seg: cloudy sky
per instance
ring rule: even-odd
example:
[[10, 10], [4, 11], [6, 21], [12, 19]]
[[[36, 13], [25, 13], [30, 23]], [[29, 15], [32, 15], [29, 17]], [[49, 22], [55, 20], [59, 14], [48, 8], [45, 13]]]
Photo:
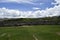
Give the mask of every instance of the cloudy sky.
[[48, 17], [56, 16], [60, 16], [60, 0], [0, 0], [0, 18], [35, 18]]

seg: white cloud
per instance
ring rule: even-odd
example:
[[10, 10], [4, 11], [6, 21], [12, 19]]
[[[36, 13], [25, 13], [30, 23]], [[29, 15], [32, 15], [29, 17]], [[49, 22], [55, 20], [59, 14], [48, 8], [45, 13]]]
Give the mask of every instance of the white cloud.
[[34, 4], [33, 1], [35, 0], [0, 0], [0, 2], [11, 2], [22, 3], [27, 3]]
[[48, 15], [46, 16], [50, 15], [48, 16], [60, 16], [60, 5], [58, 6], [56, 6], [53, 8], [46, 9], [45, 11]]
[[36, 7], [31, 8], [34, 10], [40, 10], [40, 8]]
[[47, 10], [42, 10], [30, 11], [25, 11], [15, 10], [4, 8], [0, 8], [0, 18], [37, 18], [46, 17], [50, 16], [48, 17], [56, 16], [60, 16], [60, 5], [58, 6], [56, 6], [52, 8], [47, 9], [49, 8], [45, 9]]
[[53, 2], [50, 4], [56, 5], [58, 4]]
[[0, 18], [5, 18], [3, 17], [7, 18], [10, 17], [14, 17], [19, 15], [19, 11], [17, 10], [11, 10], [4, 8], [0, 8]]
[[37, 18], [46, 17], [50, 16], [48, 17], [56, 16], [60, 16], [60, 0], [55, 0], [57, 4], [58, 2], [59, 5], [58, 6], [56, 5], [52, 8], [48, 8], [44, 10], [39, 10], [39, 8], [34, 8], [36, 7], [32, 8], [36, 11], [23, 11], [10, 9], [4, 8], [0, 8], [0, 18]]
[[60, 4], [60, 0], [54, 0], [58, 3], [56, 4]]
[[0, 0], [0, 3], [2, 3], [6, 2], [4, 3], [8, 2], [6, 3], [11, 2], [22, 3], [26, 3], [36, 5], [41, 5], [45, 3], [39, 3], [35, 1], [39, 1], [37, 0]]

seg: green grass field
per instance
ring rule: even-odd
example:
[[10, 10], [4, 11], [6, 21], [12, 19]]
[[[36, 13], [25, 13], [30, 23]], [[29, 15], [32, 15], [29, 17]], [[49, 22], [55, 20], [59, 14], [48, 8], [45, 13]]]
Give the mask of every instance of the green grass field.
[[0, 40], [60, 40], [60, 25], [36, 25], [34, 26], [26, 26], [14, 27], [0, 27]]

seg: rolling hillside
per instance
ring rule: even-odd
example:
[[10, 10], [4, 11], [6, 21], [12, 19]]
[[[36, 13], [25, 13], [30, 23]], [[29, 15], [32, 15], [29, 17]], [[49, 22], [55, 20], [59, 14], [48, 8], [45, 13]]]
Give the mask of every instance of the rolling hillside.
[[56, 17], [52, 17], [40, 18], [22, 18], [12, 19], [8, 19], [6, 18], [7, 19], [2, 19], [0, 22], [1, 25], [0, 26], [16, 26], [29, 25], [60, 25], [60, 16]]

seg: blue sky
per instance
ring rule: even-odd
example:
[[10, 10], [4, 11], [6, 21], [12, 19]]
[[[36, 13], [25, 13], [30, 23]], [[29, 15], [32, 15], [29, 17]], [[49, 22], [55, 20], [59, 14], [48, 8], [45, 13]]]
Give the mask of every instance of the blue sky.
[[[9, 18], [13, 18], [18, 16], [18, 18], [21, 18], [21, 17], [24, 18], [25, 17], [25, 18], [40, 18], [40, 17], [48, 17], [48, 16], [51, 16], [52, 17], [52, 16], [58, 16], [58, 14], [60, 15], [59, 12], [60, 10], [59, 9], [60, 8], [60, 1], [59, 0], [0, 0], [0, 18], [9, 17]], [[53, 15], [52, 11], [55, 12]], [[53, 10], [57, 8], [57, 10]], [[58, 13], [56, 13], [58, 11]], [[10, 12], [12, 12], [10, 13]], [[59, 7], [59, 8], [58, 8]], [[2, 10], [2, 11], [1, 10]], [[7, 10], [7, 11], [6, 11]], [[49, 10], [50, 10], [50, 11]], [[52, 11], [51, 10], [52, 10]], [[51, 14], [51, 15], [50, 15]], [[15, 16], [14, 16], [15, 15]]]
[[[34, 10], [32, 9], [33, 7], [40, 8], [42, 10], [46, 9], [47, 8], [54, 7], [54, 5], [50, 3], [55, 2], [54, 0], [37, 0], [32, 2], [35, 4], [27, 3], [23, 3], [11, 2], [1, 2], [0, 4], [0, 8], [5, 7], [9, 9], [13, 9], [24, 10], [24, 11], [27, 10], [27, 11], [30, 10]], [[23, 0], [23, 1], [24, 1], [25, 0]]]

